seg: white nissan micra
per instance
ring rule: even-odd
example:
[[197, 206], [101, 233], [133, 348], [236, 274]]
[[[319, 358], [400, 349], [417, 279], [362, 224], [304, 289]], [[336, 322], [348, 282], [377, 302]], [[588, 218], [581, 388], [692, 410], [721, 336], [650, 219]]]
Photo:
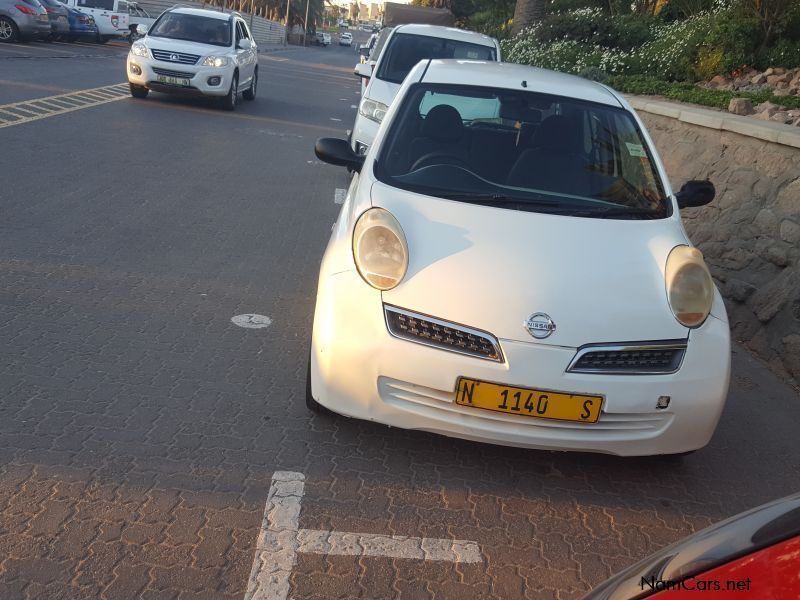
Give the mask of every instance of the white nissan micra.
[[692, 246], [681, 224], [679, 208], [708, 204], [715, 194], [710, 181], [690, 181], [673, 194], [662, 164], [643, 125], [626, 101], [609, 88], [580, 78], [517, 65], [450, 60], [421, 61], [409, 74], [366, 156], [356, 155], [345, 140], [320, 139], [315, 150], [319, 159], [356, 170], [322, 262], [315, 308], [307, 390], [308, 407], [400, 427], [513, 446], [632, 455], [681, 454], [706, 446], [716, 427], [727, 396], [730, 366], [730, 339], [726, 311], [699, 250]]

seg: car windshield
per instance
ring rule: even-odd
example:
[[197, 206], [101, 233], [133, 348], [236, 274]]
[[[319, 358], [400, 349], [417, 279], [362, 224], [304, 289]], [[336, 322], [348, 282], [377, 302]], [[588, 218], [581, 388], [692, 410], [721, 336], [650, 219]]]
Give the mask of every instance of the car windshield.
[[429, 59], [452, 59], [485, 60], [492, 61], [496, 60], [496, 49], [492, 47], [449, 39], [419, 35], [397, 33], [389, 43], [376, 75], [377, 78], [395, 83], [401, 83], [413, 67], [422, 60]]
[[231, 45], [231, 21], [194, 15], [171, 12], [163, 14], [148, 32], [148, 36], [189, 41], [227, 47]]
[[416, 84], [409, 92], [386, 137], [375, 167], [377, 179], [393, 186], [432, 196], [520, 210], [579, 216], [630, 219], [664, 218], [671, 214], [671, 207], [663, 191], [651, 152], [636, 122], [626, 110], [601, 104], [532, 92], [478, 87]]

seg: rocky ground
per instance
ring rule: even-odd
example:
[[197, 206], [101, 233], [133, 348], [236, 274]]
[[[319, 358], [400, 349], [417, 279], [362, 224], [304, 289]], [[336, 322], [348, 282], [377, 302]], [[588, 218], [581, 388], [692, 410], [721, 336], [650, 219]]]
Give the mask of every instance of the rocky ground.
[[[762, 72], [752, 69], [743, 72], [735, 77], [716, 76], [707, 82], [701, 83], [702, 87], [713, 89], [732, 91], [752, 92], [771, 91], [774, 96], [783, 97], [800, 96], [800, 69], [770, 68]], [[749, 98], [733, 98], [727, 110], [732, 113], [769, 121], [792, 125], [800, 127], [800, 109], [790, 109], [777, 103], [765, 102], [754, 106]]]

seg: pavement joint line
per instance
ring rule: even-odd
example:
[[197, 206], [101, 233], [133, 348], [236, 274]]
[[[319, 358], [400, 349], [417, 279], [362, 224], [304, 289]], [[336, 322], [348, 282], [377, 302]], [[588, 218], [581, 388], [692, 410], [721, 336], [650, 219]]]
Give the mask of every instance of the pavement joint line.
[[289, 596], [291, 572], [297, 562], [297, 553], [347, 556], [382, 557], [476, 564], [484, 562], [477, 542], [461, 540], [303, 529], [299, 528], [299, 518], [304, 490], [305, 478], [302, 473], [289, 471], [275, 471], [272, 477], [260, 530], [257, 538], [255, 555], [248, 582], [244, 600], [287, 600]]
[[[104, 92], [113, 87], [115, 91], [124, 84], [114, 84], [110, 86], [106, 86], [85, 90], [81, 90], [33, 100], [26, 100], [0, 106], [0, 113], [16, 116], [15, 112], [20, 113], [27, 113], [31, 116], [23, 115], [12, 121], [3, 120], [0, 124], [0, 128], [26, 123], [108, 103], [124, 99], [127, 95], [113, 93], [109, 94]], [[55, 106], [62, 106], [44, 113], [38, 113], [26, 107], [33, 101], [50, 103]]]

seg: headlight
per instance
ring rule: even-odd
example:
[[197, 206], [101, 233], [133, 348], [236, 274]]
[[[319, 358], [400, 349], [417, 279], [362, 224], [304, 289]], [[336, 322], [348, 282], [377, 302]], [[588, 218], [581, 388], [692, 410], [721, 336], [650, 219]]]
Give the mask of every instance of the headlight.
[[394, 216], [383, 208], [370, 208], [361, 215], [355, 225], [353, 237], [353, 253], [356, 266], [363, 279], [370, 285], [380, 290], [388, 290], [397, 286], [406, 274], [408, 263], [408, 247], [402, 228]]
[[203, 66], [222, 67], [228, 65], [228, 58], [224, 57], [217, 57], [212, 55], [205, 58], [202, 64]]
[[666, 262], [665, 277], [667, 295], [671, 309], [675, 317], [682, 325], [692, 328], [700, 326], [706, 319], [710, 312], [714, 296], [714, 286], [711, 276], [701, 253], [697, 248], [681, 245], [674, 248], [670, 253]]
[[148, 49], [144, 44], [140, 42], [135, 42], [131, 47], [131, 53], [136, 56], [144, 57], [148, 57]]
[[359, 107], [359, 113], [363, 116], [378, 123], [382, 121], [388, 110], [388, 106], [382, 103], [366, 98], [364, 98]]

